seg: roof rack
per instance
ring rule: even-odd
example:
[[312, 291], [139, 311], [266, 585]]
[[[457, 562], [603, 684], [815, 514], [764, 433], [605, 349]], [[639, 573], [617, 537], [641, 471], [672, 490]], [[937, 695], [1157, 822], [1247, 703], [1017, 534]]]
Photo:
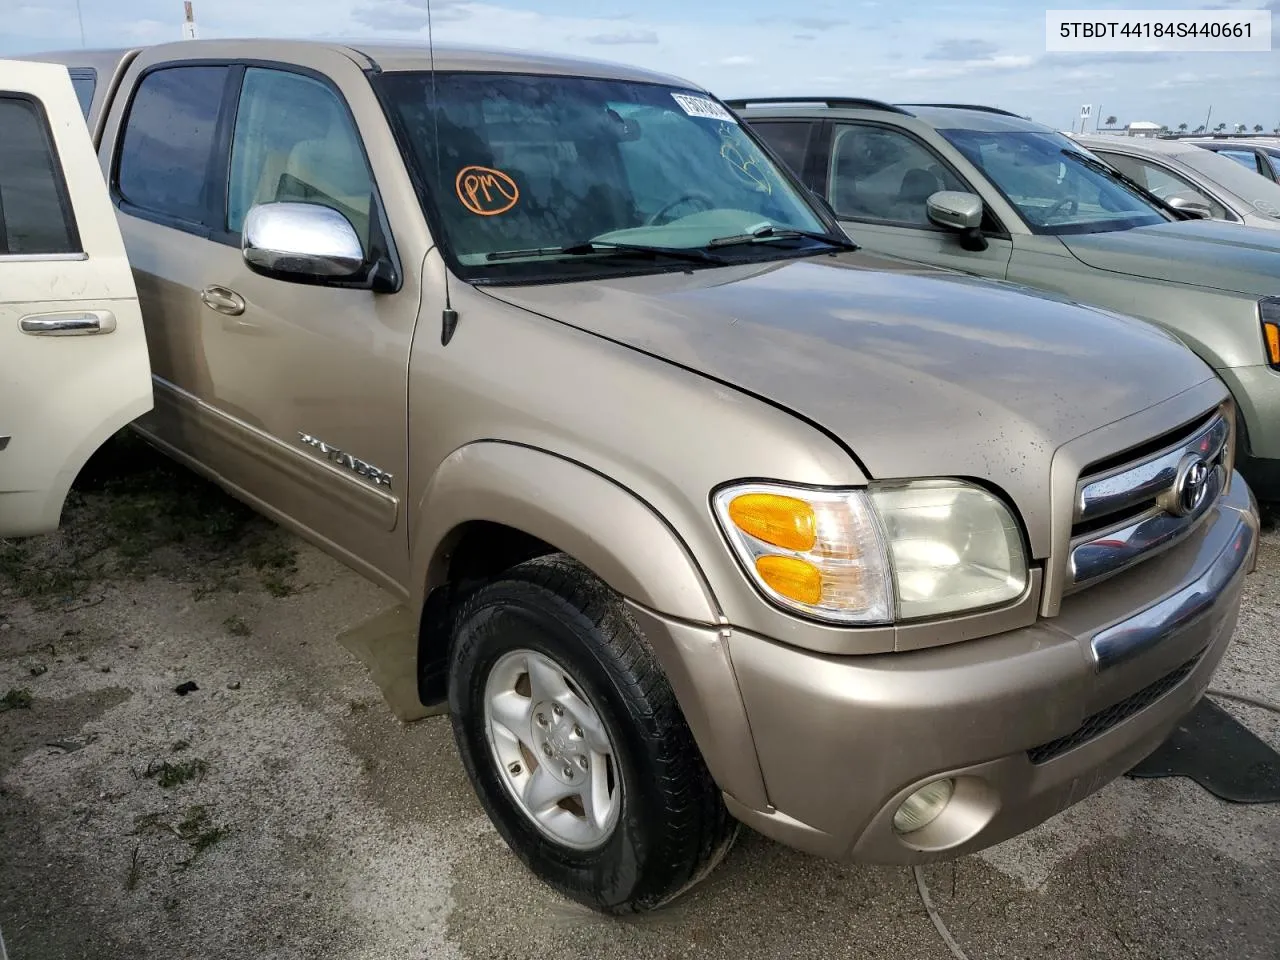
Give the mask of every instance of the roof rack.
[[906, 107], [921, 107], [945, 109], [962, 109], [979, 111], [1023, 119], [1029, 119], [1025, 116], [1001, 108], [984, 105], [956, 103], [915, 103], [900, 105]]
[[783, 104], [822, 104], [830, 108], [875, 109], [910, 116], [910, 112], [903, 107], [872, 99], [862, 98], [782, 96], [784, 97], [742, 98], [726, 100], [724, 102], [733, 109], [742, 109], [750, 105]]

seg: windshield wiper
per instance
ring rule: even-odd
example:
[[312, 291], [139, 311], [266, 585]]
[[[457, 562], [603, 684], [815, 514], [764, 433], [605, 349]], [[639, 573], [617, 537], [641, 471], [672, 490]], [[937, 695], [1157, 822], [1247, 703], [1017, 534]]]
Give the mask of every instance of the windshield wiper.
[[772, 239], [805, 238], [815, 240], [844, 250], [855, 251], [860, 249], [860, 245], [846, 238], [822, 232], [804, 230], [765, 223], [742, 234], [716, 238], [707, 243], [707, 248], [714, 248], [754, 243], [760, 240]]
[[1079, 163], [1129, 188], [1160, 209], [1177, 212], [1164, 201], [1138, 182], [1124, 173], [1078, 151], [1065, 148], [1060, 153], [1073, 159]]
[[641, 254], [654, 258], [662, 256], [687, 261], [717, 264], [725, 264], [724, 259], [699, 248], [677, 248], [649, 245], [590, 240], [557, 247], [544, 247], [492, 252], [486, 255], [486, 260], [495, 261], [537, 256], [583, 256], [614, 252]]

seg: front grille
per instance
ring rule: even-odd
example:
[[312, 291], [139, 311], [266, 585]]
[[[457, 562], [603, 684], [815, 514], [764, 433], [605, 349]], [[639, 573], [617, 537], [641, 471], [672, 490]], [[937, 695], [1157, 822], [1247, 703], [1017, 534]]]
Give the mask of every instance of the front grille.
[[1200, 659], [1198, 655], [1136, 693], [1117, 703], [1086, 718], [1079, 728], [1069, 734], [1028, 750], [1028, 756], [1033, 764], [1043, 764], [1102, 735], [1112, 728], [1151, 705], [1170, 692], [1192, 672]]
[[1217, 500], [1229, 482], [1231, 427], [1226, 410], [1211, 411], [1181, 429], [1121, 455], [1097, 463], [1085, 470], [1076, 487], [1071, 543], [1067, 561], [1067, 592], [1117, 573], [1181, 540], [1191, 532]]

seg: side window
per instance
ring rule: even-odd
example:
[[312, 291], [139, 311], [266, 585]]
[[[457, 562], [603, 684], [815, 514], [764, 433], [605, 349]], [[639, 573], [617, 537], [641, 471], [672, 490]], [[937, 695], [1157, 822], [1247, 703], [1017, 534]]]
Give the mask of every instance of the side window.
[[834, 135], [828, 185], [828, 198], [840, 217], [930, 228], [926, 207], [927, 197], [938, 191], [967, 189], [955, 174], [943, 166], [939, 159], [920, 143], [904, 133], [877, 126], [851, 124], [837, 126]]
[[1261, 155], [1259, 159], [1259, 164], [1263, 168], [1263, 175], [1280, 183], [1280, 153], [1273, 153], [1269, 152]]
[[214, 159], [216, 125], [229, 68], [220, 66], [167, 67], [147, 74], [136, 91], [125, 122], [116, 175], [117, 190], [126, 202], [143, 210], [201, 224], [207, 219], [209, 172]]
[[1212, 217], [1216, 219], [1235, 219], [1223, 206], [1191, 182], [1164, 167], [1128, 155], [1100, 153], [1101, 157], [1123, 173], [1135, 180], [1161, 199], [1167, 200], [1175, 194], [1199, 199], [1209, 205]]
[[83, 115], [87, 119], [90, 111], [96, 86], [96, 71], [92, 68], [74, 68], [69, 71], [73, 87]]
[[278, 201], [298, 201], [322, 204], [343, 213], [351, 223], [368, 251], [373, 182], [358, 133], [343, 102], [329, 86], [308, 77], [276, 69], [248, 68], [245, 73], [232, 141], [227, 228], [232, 233], [240, 232], [249, 209], [256, 204]]
[[798, 177], [802, 177], [812, 133], [816, 125], [812, 122], [800, 121], [778, 121], [768, 122], [762, 121], [749, 124], [752, 128], [779, 156]]
[[1230, 158], [1245, 167], [1256, 172], [1260, 171], [1259, 170], [1257, 158], [1253, 151], [1243, 150], [1232, 150], [1225, 149], [1218, 151], [1221, 155]]
[[0, 163], [0, 255], [50, 255], [82, 252], [62, 171], [53, 147], [43, 109], [34, 101], [25, 97], [0, 94]]

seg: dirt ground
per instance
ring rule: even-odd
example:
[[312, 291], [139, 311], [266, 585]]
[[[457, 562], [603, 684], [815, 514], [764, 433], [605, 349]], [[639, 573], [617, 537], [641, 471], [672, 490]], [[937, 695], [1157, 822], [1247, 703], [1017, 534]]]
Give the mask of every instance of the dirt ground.
[[[1264, 960], [1280, 958], [1280, 806], [1223, 804], [1189, 780], [1121, 780], [1037, 830], [977, 856], [925, 869], [920, 876], [952, 943], [934, 927], [911, 870], [821, 863], [746, 833], [713, 878], [667, 910], [635, 921], [603, 920], [559, 899], [524, 872], [491, 829], [461, 772], [445, 717], [404, 725], [392, 716], [364, 665], [335, 640], [340, 633], [394, 606], [393, 598], [131, 441], [116, 441], [78, 482], [62, 533], [0, 547], [0, 925], [11, 960], [217, 958], [386, 960], [476, 958], [948, 958], [1074, 957]], [[1214, 685], [1280, 701], [1280, 533], [1267, 533], [1233, 648]], [[1280, 748], [1280, 717], [1223, 701], [1252, 730]]]

